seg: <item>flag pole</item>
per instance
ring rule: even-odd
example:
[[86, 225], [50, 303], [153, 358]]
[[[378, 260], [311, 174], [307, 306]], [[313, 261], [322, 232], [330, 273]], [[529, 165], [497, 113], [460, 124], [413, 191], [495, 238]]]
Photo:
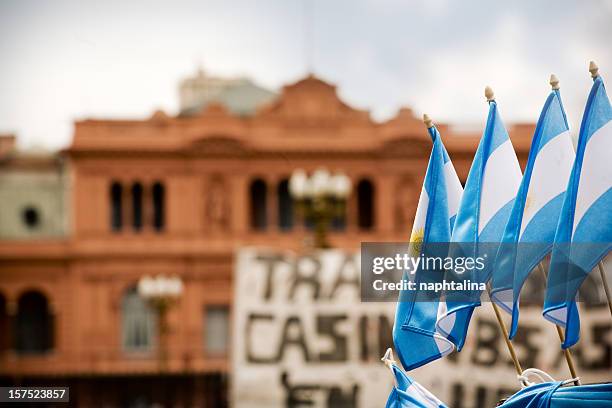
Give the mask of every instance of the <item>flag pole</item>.
[[[569, 369], [571, 375], [574, 380], [575, 385], [581, 385], [575, 366], [571, 352], [569, 348], [563, 350], [565, 359]], [[564, 334], [562, 329], [559, 325], [555, 324], [559, 339], [562, 344], [565, 340]], [[538, 268], [542, 275], [546, 285], [547, 278], [548, 276], [541, 262], [538, 264]], [[554, 76], [554, 74], [551, 78], [551, 85]]]
[[517, 374], [519, 377], [523, 375], [523, 370], [517, 357], [514, 347], [512, 343], [509, 339], [509, 334], [501, 315], [499, 308], [491, 298], [490, 293], [490, 285], [488, 289], [489, 298], [495, 314], [498, 325], [502, 332], [502, 337], [503, 337], [509, 352]]
[[598, 264], [598, 268], [602, 279], [605, 295], [606, 294], [608, 306], [610, 311], [611, 317], [612, 315], [612, 299], [610, 291], [602, 261], [601, 260]]

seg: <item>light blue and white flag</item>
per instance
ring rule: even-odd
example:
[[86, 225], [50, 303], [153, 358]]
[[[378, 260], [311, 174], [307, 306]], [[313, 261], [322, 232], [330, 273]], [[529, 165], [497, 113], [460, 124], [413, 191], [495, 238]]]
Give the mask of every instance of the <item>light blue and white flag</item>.
[[582, 120], [575, 158], [562, 207], [553, 247], [544, 306], [544, 317], [552, 322], [565, 328], [565, 342], [561, 345], [564, 349], [572, 346], [578, 341], [580, 324], [577, 306], [575, 300], [579, 288], [588, 274], [595, 266], [612, 248], [612, 166], [610, 162], [612, 155], [612, 109], [601, 76], [595, 76], [593, 85], [588, 98]]
[[[518, 325], [520, 291], [529, 274], [536, 266], [551, 250], [565, 192], [575, 154], [565, 113], [558, 88], [552, 90], [545, 103], [536, 127], [524, 175], [502, 238], [502, 244], [498, 251], [492, 278], [491, 300], [507, 312], [512, 314], [511, 339], [515, 336]], [[555, 87], [558, 81], [553, 77], [551, 80]]]
[[538, 408], [542, 407], [551, 408], [568, 408], [572, 407], [587, 408], [599, 408], [612, 406], [612, 383], [604, 383], [565, 387], [566, 382], [550, 382], [540, 383], [524, 388], [506, 400], [499, 408]]
[[[420, 256], [426, 243], [449, 243], [454, 220], [462, 193], [462, 186], [436, 128], [430, 127], [429, 132], [433, 140], [433, 145], [425, 178], [418, 205], [410, 241], [411, 256]], [[424, 297], [421, 291], [401, 291], [398, 301], [393, 331], [393, 341], [401, 363], [406, 370], [411, 370], [443, 356], [453, 351], [455, 345], [435, 331], [439, 302], [439, 298]], [[408, 280], [412, 278], [417, 282], [421, 280], [440, 279], [444, 276], [419, 269], [413, 276], [404, 271], [403, 279]]]
[[446, 405], [424, 387], [405, 374], [401, 369], [393, 363], [390, 368], [394, 376], [396, 385], [389, 396], [385, 408], [446, 408]]
[[[491, 248], [500, 243], [522, 176], [519, 163], [507, 132], [498, 113], [496, 101], [490, 100], [487, 124], [472, 163], [458, 211], [451, 240], [453, 247], [450, 252], [457, 256], [454, 250], [462, 252], [467, 248], [467, 256], [487, 258], [492, 261], [495, 255]], [[468, 294], [464, 291], [446, 292], [446, 310], [441, 310], [436, 326], [437, 330], [453, 342], [459, 351], [463, 347], [472, 313], [475, 308], [480, 305], [480, 292]], [[465, 282], [486, 283], [490, 277], [492, 267], [486, 266], [480, 270], [475, 269], [459, 274], [452, 271], [447, 275], [447, 280], [457, 280]]]

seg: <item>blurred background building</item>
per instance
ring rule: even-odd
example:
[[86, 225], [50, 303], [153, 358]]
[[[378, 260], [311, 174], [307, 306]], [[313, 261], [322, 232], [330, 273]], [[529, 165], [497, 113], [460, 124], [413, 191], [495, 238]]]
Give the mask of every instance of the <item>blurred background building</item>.
[[[431, 144], [422, 122], [405, 107], [394, 118], [380, 124], [372, 120], [368, 112], [354, 109], [338, 98], [334, 85], [311, 75], [284, 87], [278, 95], [243, 78], [217, 78], [200, 71], [180, 84], [181, 113], [174, 118], [159, 110], [146, 120], [84, 120], [76, 122], [72, 145], [60, 152], [21, 152], [15, 149], [15, 135], [1, 136], [0, 143], [0, 374], [5, 384], [70, 385], [72, 401], [83, 406], [136, 406], [154, 402], [192, 406], [223, 406], [226, 402], [232, 302], [233, 253], [238, 247], [252, 245], [299, 250], [309, 242], [310, 230], [294, 221], [293, 201], [288, 192], [288, 179], [295, 168], [341, 170], [349, 176], [354, 187], [345, 212], [328, 237], [334, 247], [358, 250], [361, 241], [400, 241], [408, 237]], [[147, 275], [179, 276], [184, 286], [179, 300], [168, 308], [166, 331], [159, 331], [159, 314], [137, 291], [138, 280]], [[438, 125], [461, 178], [465, 180], [479, 135], [456, 135], [447, 125]], [[512, 127], [511, 136], [522, 161], [526, 157], [532, 124]]]
[[[0, 78], [0, 128], [19, 130], [0, 135], [0, 385], [67, 385], [73, 406], [136, 407], [147, 406], [222, 407], [228, 405], [236, 357], [236, 318], [246, 311], [235, 299], [237, 260], [244, 247], [303, 252], [313, 245], [313, 226], [299, 221], [287, 183], [295, 169], [340, 171], [349, 176], [353, 188], [344, 211], [331, 222], [327, 237], [331, 246], [356, 254], [362, 241], [407, 241], [432, 143], [420, 119], [406, 104], [450, 122], [482, 123], [486, 106], [480, 90], [491, 83], [503, 102], [503, 116], [522, 165], [525, 161], [532, 133], [534, 121], [549, 90], [547, 79], [552, 71], [559, 76], [570, 127], [575, 136], [591, 82], [585, 66], [594, 58], [603, 71], [612, 64], [609, 48], [611, 7], [605, 1], [586, 7], [576, 2], [494, 4], [490, 2], [397, 2], [382, 8], [378, 2], [201, 2], [91, 2], [22, 0], [1, 5], [3, 74]], [[453, 408], [489, 407], [516, 389], [515, 375], [488, 307], [476, 311], [465, 349], [410, 373]], [[600, 280], [590, 277], [584, 285], [598, 301], [581, 316], [581, 341], [572, 351], [584, 381], [609, 381], [612, 364], [612, 326], [601, 296]], [[541, 280], [522, 291], [535, 297], [520, 301], [525, 309], [515, 343], [523, 366], [542, 368], [561, 378], [567, 376], [553, 327], [541, 319]], [[436, 122], [462, 182], [466, 178], [481, 132]], [[336, 384], [299, 379], [300, 348], [290, 343], [292, 358], [271, 363], [284, 374], [273, 384], [260, 380], [264, 391], [322, 389], [337, 392]], [[341, 370], [364, 372], [367, 381], [390, 337], [390, 327], [381, 324], [384, 335], [352, 361], [337, 361], [322, 368], [329, 379]], [[178, 83], [178, 104], [174, 85], [198, 54], [211, 63]], [[359, 320], [361, 304], [339, 308]], [[347, 381], [339, 394], [354, 395], [354, 382]], [[392, 302], [385, 305], [386, 325], [392, 324]], [[329, 336], [314, 339], [323, 349], [331, 343]], [[367, 325], [349, 329], [380, 334]], [[283, 322], [261, 328], [283, 331]], [[303, 74], [308, 66], [326, 76]], [[389, 389], [380, 386], [380, 405]], [[30, 148], [40, 144], [57, 151]]]

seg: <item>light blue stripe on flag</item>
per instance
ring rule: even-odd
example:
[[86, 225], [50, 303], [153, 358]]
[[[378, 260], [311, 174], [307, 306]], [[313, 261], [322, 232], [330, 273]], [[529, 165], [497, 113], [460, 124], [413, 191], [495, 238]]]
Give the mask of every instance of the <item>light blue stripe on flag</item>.
[[574, 150], [565, 113], [558, 90], [553, 90], [547, 98], [536, 127], [524, 175], [497, 254], [492, 280], [491, 299], [505, 311], [512, 314], [512, 323], [510, 333], [510, 338], [514, 337], [517, 331], [519, 311], [518, 303], [521, 289], [529, 274], [551, 249], [566, 187], [574, 157]]
[[543, 313], [545, 318], [565, 328], [565, 340], [562, 347], [567, 348], [575, 344], [579, 339], [580, 322], [575, 298], [579, 288], [590, 271], [612, 249], [612, 168], [610, 161], [612, 150], [612, 109], [601, 77], [597, 75], [591, 89], [582, 120], [575, 159], [565, 195], [557, 228], [552, 253]]
[[[464, 256], [483, 257], [493, 260], [497, 248], [494, 243], [500, 243], [521, 179], [521, 170], [515, 153], [507, 132], [498, 113], [496, 101], [491, 101], [485, 130], [475, 155], [468, 177], [460, 204], [451, 240], [453, 247], [451, 256], [459, 256], [458, 251]], [[437, 329], [455, 344], [459, 351], [463, 347], [472, 313], [475, 308], [480, 305], [479, 293], [446, 292], [446, 311], [440, 314], [436, 325]], [[459, 274], [450, 271], [446, 276], [446, 280], [462, 282], [468, 279], [474, 283], [486, 283], [490, 276], [492, 262], [486, 262], [489, 266], [480, 271], [474, 270]]]
[[499, 407], [504, 408], [568, 408], [572, 407], [587, 408], [595, 408], [608, 407], [612, 406], [612, 383], [591, 384], [574, 387], [565, 387], [563, 382], [550, 382], [540, 383], [524, 388], [510, 397]]
[[391, 369], [395, 378], [396, 385], [389, 396], [385, 408], [446, 408], [446, 405], [425, 388], [404, 373], [400, 368], [393, 364]]

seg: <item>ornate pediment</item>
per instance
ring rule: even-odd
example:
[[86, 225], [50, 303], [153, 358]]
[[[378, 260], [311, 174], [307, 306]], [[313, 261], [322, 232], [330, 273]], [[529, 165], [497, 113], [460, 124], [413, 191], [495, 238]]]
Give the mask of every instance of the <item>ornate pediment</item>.
[[339, 98], [336, 91], [336, 87], [313, 76], [313, 74], [293, 84], [284, 87], [280, 96], [275, 102], [262, 108], [257, 114], [257, 118], [270, 118], [270, 117], [314, 125], [318, 124], [328, 124], [333, 121], [348, 119], [355, 121], [370, 121], [368, 112], [350, 107]]
[[392, 139], [383, 144], [380, 151], [383, 156], [390, 157], [428, 157], [432, 146], [432, 142], [421, 138], [407, 137], [401, 137], [403, 138]]
[[230, 137], [224, 136], [208, 136], [197, 140], [196, 140], [190, 144], [186, 150], [186, 153], [193, 155], [212, 156], [245, 156], [248, 152], [248, 148], [240, 141]]
[[171, 120], [171, 118], [162, 110], [157, 109], [159, 110], [154, 111], [154, 112], [149, 119], [149, 122], [159, 126], [164, 126], [168, 124]]

